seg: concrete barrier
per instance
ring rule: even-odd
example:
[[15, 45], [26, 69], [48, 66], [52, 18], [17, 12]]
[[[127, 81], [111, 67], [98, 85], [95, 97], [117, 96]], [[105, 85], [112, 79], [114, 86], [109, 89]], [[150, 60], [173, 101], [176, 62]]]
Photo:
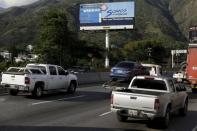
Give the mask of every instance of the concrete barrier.
[[[109, 73], [110, 72], [92, 72], [88, 73], [80, 73], [76, 74], [78, 78], [78, 84], [80, 85], [85, 84], [89, 84], [98, 83], [105, 82], [109, 80], [110, 80]], [[0, 86], [0, 94], [6, 93], [7, 91], [7, 89], [3, 88]]]
[[93, 72], [91, 73], [81, 73], [77, 74], [79, 86], [81, 84], [88, 84], [95, 83], [104, 82], [110, 80], [109, 73], [110, 72], [98, 72], [100, 73], [96, 72], [98, 73]]

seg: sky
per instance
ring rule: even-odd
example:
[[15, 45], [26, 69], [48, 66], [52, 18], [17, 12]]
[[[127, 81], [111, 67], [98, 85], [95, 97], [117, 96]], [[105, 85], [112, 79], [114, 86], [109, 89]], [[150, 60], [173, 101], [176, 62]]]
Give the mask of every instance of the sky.
[[13, 6], [20, 6], [30, 4], [36, 1], [39, 1], [37, 0], [0, 0], [0, 7], [7, 8]]

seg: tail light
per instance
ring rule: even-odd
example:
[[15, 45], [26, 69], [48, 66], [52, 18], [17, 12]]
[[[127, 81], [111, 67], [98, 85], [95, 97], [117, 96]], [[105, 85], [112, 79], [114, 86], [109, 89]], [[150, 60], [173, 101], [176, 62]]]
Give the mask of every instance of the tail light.
[[25, 84], [30, 84], [30, 78], [29, 77], [25, 77]]
[[114, 97], [112, 93], [111, 95], [111, 104], [113, 104], [113, 97]]
[[155, 99], [154, 108], [156, 110], [158, 110], [160, 107], [160, 103], [159, 99]]

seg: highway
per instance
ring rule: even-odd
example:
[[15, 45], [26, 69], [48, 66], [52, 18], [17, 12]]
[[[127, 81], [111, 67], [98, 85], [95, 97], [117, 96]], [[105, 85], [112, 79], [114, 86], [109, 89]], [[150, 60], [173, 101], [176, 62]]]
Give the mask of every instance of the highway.
[[[109, 90], [103, 89], [101, 85], [97, 84], [98, 85], [87, 85], [77, 89], [77, 93], [70, 95], [63, 91], [54, 93], [46, 94], [43, 98], [39, 99], [35, 99], [30, 96], [21, 93], [17, 96], [10, 96], [5, 93], [0, 95], [0, 131], [102, 131], [161, 131], [162, 129], [154, 122], [150, 122], [143, 120], [133, 120], [131, 119], [124, 123], [118, 122], [115, 115], [110, 110], [110, 95]], [[193, 94], [189, 93], [190, 98], [189, 103], [189, 111], [187, 117], [180, 117], [175, 114], [172, 119], [169, 128], [165, 131], [197, 131], [197, 94]]]

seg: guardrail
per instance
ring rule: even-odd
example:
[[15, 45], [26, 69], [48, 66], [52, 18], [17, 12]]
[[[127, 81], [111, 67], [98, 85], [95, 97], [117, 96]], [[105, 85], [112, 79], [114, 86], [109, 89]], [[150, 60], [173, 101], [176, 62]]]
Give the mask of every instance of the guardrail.
[[[88, 73], [80, 73], [76, 74], [78, 78], [78, 84], [80, 85], [85, 84], [89, 84], [98, 83], [105, 82], [109, 80], [110, 80], [109, 73], [110, 72], [92, 72]], [[3, 89], [0, 85], [0, 94], [6, 93], [7, 91], [4, 87]]]

